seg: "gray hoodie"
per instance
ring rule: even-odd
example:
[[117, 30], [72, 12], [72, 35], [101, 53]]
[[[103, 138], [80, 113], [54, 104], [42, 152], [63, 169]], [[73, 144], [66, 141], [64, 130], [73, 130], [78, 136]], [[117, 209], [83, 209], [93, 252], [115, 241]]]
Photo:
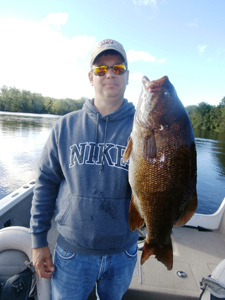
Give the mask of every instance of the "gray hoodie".
[[57, 121], [50, 135], [40, 158], [31, 212], [31, 228], [33, 248], [48, 246], [47, 239], [47, 234], [54, 213], [57, 228], [59, 233], [58, 244], [66, 250], [80, 254], [96, 255], [120, 253], [132, 246], [138, 240], [138, 233], [130, 230], [128, 222], [128, 215], [131, 196], [131, 191], [128, 181], [128, 164], [121, 161], [132, 127], [135, 107], [125, 99], [121, 107], [115, 112], [102, 117], [95, 108], [90, 100], [86, 101], [82, 109], [64, 116]]

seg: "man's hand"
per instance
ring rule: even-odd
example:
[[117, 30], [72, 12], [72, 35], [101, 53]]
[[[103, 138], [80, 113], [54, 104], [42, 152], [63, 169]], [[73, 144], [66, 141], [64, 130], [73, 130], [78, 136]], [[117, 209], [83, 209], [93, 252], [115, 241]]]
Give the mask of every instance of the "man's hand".
[[50, 279], [52, 276], [52, 272], [54, 272], [54, 268], [51, 257], [50, 251], [48, 246], [45, 247], [32, 249], [32, 256], [33, 264], [37, 273], [39, 277], [44, 278]]

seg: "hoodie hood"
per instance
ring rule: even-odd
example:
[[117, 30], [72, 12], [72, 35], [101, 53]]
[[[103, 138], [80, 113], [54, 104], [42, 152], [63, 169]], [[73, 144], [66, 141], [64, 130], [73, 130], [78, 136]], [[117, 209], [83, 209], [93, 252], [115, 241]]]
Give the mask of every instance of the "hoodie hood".
[[97, 115], [99, 115], [99, 118], [103, 120], [114, 121], [122, 120], [123, 119], [130, 116], [134, 115], [135, 111], [135, 107], [134, 107], [133, 103], [127, 101], [129, 100], [125, 99], [124, 100], [120, 108], [114, 112], [106, 115], [105, 116], [101, 116], [101, 115], [96, 109], [93, 104], [94, 100], [95, 99], [90, 100], [89, 98], [84, 104], [82, 109], [91, 117], [93, 118], [97, 118]]

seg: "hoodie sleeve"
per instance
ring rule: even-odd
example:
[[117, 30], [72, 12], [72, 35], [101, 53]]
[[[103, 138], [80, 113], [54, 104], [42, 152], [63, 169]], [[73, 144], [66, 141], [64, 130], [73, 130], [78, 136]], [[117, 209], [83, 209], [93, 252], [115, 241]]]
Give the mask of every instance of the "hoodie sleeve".
[[59, 186], [63, 175], [59, 160], [58, 151], [57, 134], [56, 125], [50, 135], [44, 147], [38, 166], [36, 182], [34, 190], [34, 194], [32, 202], [31, 214], [30, 229], [32, 236], [32, 247], [35, 248], [43, 247], [48, 245], [47, 238], [47, 233], [51, 226], [51, 220], [54, 213], [56, 200], [58, 193]]

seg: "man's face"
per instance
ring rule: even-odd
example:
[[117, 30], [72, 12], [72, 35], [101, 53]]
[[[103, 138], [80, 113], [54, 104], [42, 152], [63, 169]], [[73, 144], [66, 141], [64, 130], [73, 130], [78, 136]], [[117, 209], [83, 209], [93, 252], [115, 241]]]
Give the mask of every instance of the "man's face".
[[[89, 72], [89, 79], [92, 86], [93, 84], [95, 91], [95, 99], [107, 102], [111, 102], [111, 104], [113, 100], [115, 103], [122, 102], [124, 98], [124, 94], [126, 86], [128, 83], [129, 71], [127, 71], [121, 75], [116, 75], [113, 71], [111, 67], [104, 76], [97, 76], [92, 73], [94, 72]], [[97, 58], [92, 68], [100, 66], [106, 66], [110, 67], [114, 65], [123, 63], [122, 59], [120, 55], [103, 55]]]

